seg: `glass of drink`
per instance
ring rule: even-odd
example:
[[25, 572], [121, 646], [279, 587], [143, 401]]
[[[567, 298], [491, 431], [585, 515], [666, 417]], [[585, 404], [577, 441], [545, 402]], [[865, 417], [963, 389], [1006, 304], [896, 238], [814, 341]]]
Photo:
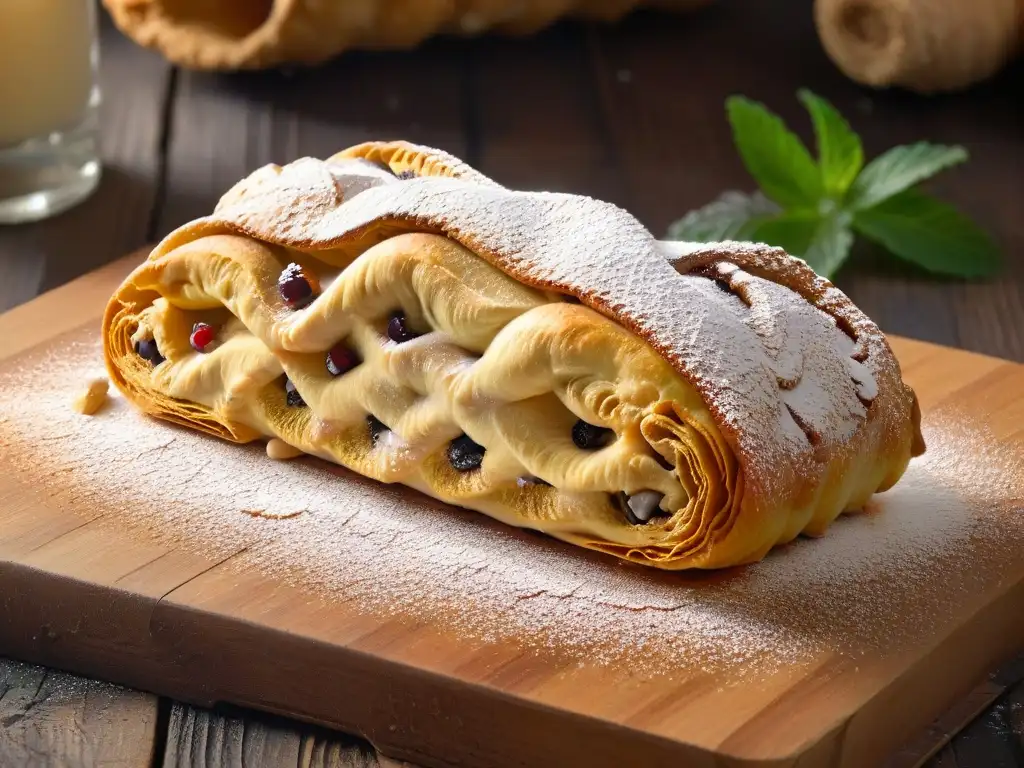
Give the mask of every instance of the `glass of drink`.
[[99, 98], [96, 0], [0, 0], [0, 224], [34, 221], [59, 213], [84, 200], [95, 188], [100, 178], [97, 132]]

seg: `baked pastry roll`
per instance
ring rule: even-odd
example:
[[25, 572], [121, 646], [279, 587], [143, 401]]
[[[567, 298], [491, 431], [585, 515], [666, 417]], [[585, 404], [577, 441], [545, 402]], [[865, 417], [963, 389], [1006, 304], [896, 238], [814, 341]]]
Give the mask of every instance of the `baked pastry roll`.
[[174, 64], [199, 69], [251, 69], [287, 63], [314, 64], [352, 49], [408, 49], [437, 34], [453, 34], [471, 36], [491, 32], [511, 34], [531, 34], [568, 15], [610, 22], [641, 6], [684, 12], [706, 5], [710, 0], [220, 0], [102, 0], [119, 29], [140, 44], [158, 50]]
[[778, 248], [742, 243], [697, 244], [657, 241], [634, 217], [612, 205], [577, 195], [509, 191], [445, 153], [400, 142], [359, 144], [325, 161], [310, 159], [260, 169], [225, 194], [211, 215], [168, 235], [112, 296], [102, 325], [106, 360], [113, 382], [140, 410], [238, 443], [273, 438], [382, 482], [400, 482], [433, 497], [625, 559], [665, 569], [716, 568], [755, 561], [800, 534], [821, 535], [835, 518], [897, 482], [912, 456], [923, 452], [917, 404], [881, 331], [836, 288]]

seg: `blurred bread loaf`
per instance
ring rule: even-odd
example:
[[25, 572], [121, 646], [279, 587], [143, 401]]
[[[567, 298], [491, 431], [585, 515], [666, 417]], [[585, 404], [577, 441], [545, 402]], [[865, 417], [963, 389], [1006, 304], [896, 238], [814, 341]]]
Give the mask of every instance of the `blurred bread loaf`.
[[349, 49], [409, 48], [436, 34], [476, 34], [491, 31], [512, 34], [532, 33], [566, 15], [612, 21], [641, 6], [683, 11], [707, 5], [711, 0], [102, 0], [119, 28], [140, 44], [158, 50], [173, 63], [195, 69], [252, 69], [290, 63], [309, 64], [321, 62]]
[[899, 86], [924, 93], [961, 89], [992, 76], [1019, 51], [1024, 33], [1024, 0], [815, 0], [815, 20], [822, 43], [827, 53], [844, 73], [856, 81], [873, 86]]

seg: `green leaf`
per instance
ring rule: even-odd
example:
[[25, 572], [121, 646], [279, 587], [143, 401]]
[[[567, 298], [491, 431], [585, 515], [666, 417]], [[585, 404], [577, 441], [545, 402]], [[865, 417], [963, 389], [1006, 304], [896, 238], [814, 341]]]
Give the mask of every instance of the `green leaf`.
[[780, 209], [760, 192], [749, 195], [737, 192], [727, 192], [711, 203], [688, 214], [670, 225], [666, 239], [696, 242], [719, 242], [724, 240], [745, 239], [744, 232], [762, 217], [777, 213]]
[[810, 154], [797, 136], [787, 129], [783, 121], [760, 104], [741, 96], [731, 96], [726, 103], [728, 116], [733, 130], [734, 140], [748, 170], [768, 197], [783, 207], [796, 209], [813, 210], [824, 193], [820, 172]]
[[832, 277], [848, 256], [853, 242], [853, 234], [841, 216], [830, 216], [825, 218], [803, 215], [783, 214], [756, 227], [752, 233], [751, 239], [784, 248], [789, 254], [802, 259], [821, 276]]
[[854, 133], [845, 119], [829, 102], [806, 89], [801, 89], [797, 95], [810, 114], [816, 138], [820, 172], [825, 192], [832, 197], [842, 198], [863, 167], [864, 157], [862, 144], [858, 135]]
[[766, 220], [753, 227], [749, 234], [748, 239], [754, 242], [761, 242], [780, 247], [786, 250], [789, 254], [802, 258], [804, 253], [808, 249], [821, 220], [816, 216], [805, 214], [783, 214], [777, 217]]
[[816, 233], [811, 245], [805, 253], [804, 258], [810, 267], [823, 277], [830, 278], [836, 273], [849, 256], [854, 240], [854, 236], [849, 226], [843, 224], [839, 217], [829, 217], [823, 221]]
[[945, 169], [968, 160], [968, 155], [964, 147], [936, 145], [924, 142], [895, 147], [876, 158], [865, 167], [850, 189], [848, 197], [848, 206], [854, 210], [864, 210], [906, 190]]
[[979, 277], [991, 275], [998, 270], [1001, 260], [998, 247], [989, 236], [968, 218], [952, 207], [917, 190], [911, 189], [889, 198], [870, 209], [858, 212], [854, 219], [854, 228], [862, 235], [881, 244], [894, 254], [932, 272], [965, 277]]

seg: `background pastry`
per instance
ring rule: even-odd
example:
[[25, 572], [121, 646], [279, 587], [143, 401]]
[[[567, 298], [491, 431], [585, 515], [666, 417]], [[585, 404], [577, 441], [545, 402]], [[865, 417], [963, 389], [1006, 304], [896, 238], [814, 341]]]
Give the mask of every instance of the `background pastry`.
[[350, 49], [387, 49], [412, 47], [437, 34], [475, 35], [489, 32], [531, 34], [567, 15], [610, 22], [641, 6], [682, 11], [705, 6], [710, 0], [247, 0], [215, 0], [208, 2], [173, 0], [103, 0], [117, 25], [140, 44], [155, 48], [175, 64], [200, 69], [236, 69], [265, 67], [285, 63], [317, 63]]
[[736, 243], [704, 245], [656, 241], [632, 216], [610, 204], [574, 195], [511, 192], [442, 152], [398, 142], [360, 144], [326, 161], [308, 160], [260, 169], [225, 194], [213, 214], [169, 235], [112, 297], [104, 321], [105, 350], [112, 380], [140, 409], [236, 442], [273, 438], [381, 481], [403, 483], [446, 501], [636, 562], [670, 569], [723, 567], [753, 561], [800, 534], [821, 535], [834, 518], [894, 484], [922, 446], [917, 405], [882, 334], [840, 291], [779, 249]]
[[900, 86], [924, 93], [962, 89], [992, 76], [1018, 54], [1024, 41], [1024, 0], [814, 0], [815, 23], [823, 46], [830, 57], [845, 74], [861, 83], [872, 86]]

